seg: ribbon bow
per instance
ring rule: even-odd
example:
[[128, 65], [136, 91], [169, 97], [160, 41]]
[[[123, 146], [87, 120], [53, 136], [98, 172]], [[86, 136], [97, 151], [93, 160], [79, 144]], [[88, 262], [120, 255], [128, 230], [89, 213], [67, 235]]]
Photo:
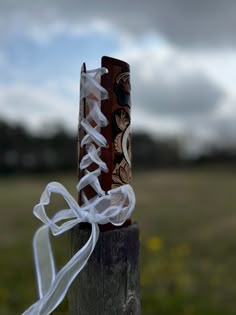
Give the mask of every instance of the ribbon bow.
[[[99, 235], [99, 224], [113, 223], [111, 224], [118, 226], [123, 224], [131, 214], [134, 209], [135, 203], [135, 196], [132, 188], [129, 184], [111, 190], [105, 195], [100, 197], [98, 196], [88, 203], [80, 207], [77, 202], [67, 190], [64, 186], [57, 182], [53, 182], [48, 184], [41, 196], [40, 201], [34, 208], [33, 213], [44, 225], [37, 230], [34, 237], [33, 244], [39, 295], [39, 300], [23, 313], [23, 315], [46, 315], [51, 313], [61, 302], [65, 296], [72, 282], [86, 264], [96, 245]], [[82, 222], [87, 222], [91, 224], [91, 234], [87, 242], [69, 261], [56, 275], [55, 266], [50, 240], [49, 231], [55, 236], [62, 234]], [[68, 204], [68, 209], [58, 211], [51, 219], [47, 215], [45, 206], [49, 204], [52, 192], [61, 195]], [[64, 222], [59, 226], [60, 220]]]

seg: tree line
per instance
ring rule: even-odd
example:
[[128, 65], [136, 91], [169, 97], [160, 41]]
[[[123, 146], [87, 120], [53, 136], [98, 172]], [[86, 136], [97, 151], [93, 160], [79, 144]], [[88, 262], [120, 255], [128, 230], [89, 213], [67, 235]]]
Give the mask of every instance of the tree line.
[[[5, 121], [0, 121], [0, 175], [26, 173], [52, 172], [60, 170], [76, 170], [77, 164], [77, 136], [69, 134], [64, 128], [60, 127], [53, 133], [46, 135], [33, 134], [26, 130], [22, 125], [16, 124], [10, 124]], [[132, 133], [132, 161], [134, 169], [143, 169], [173, 167], [188, 167], [192, 166], [212, 163], [229, 164], [236, 164], [236, 148], [224, 149], [216, 148], [194, 159], [190, 159], [182, 154], [181, 143], [175, 139], [169, 139], [165, 140], [152, 137], [149, 133]]]

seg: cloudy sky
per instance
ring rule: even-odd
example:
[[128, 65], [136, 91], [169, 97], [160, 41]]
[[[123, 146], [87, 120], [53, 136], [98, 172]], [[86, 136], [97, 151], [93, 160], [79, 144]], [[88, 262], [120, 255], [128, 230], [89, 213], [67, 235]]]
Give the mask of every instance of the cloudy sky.
[[132, 102], [132, 121], [133, 129], [150, 131], [158, 135], [182, 135], [190, 150], [197, 151], [213, 142], [227, 144], [236, 142], [236, 92], [235, 88], [236, 78], [236, 0], [167, 0], [125, 1], [37, 0], [0, 0], [0, 116], [11, 121], [20, 121], [33, 130], [39, 130], [58, 122], [62, 123], [70, 130], [75, 132], [77, 128], [80, 66], [84, 60], [89, 68], [99, 67], [101, 55], [107, 55], [123, 59], [131, 64]]

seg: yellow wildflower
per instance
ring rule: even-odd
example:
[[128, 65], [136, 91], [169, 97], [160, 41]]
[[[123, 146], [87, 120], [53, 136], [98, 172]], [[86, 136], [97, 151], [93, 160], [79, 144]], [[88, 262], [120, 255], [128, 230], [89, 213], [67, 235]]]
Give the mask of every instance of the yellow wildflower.
[[157, 251], [161, 249], [163, 245], [163, 241], [158, 236], [154, 236], [149, 238], [148, 238], [146, 242], [146, 244], [147, 248], [151, 251]]

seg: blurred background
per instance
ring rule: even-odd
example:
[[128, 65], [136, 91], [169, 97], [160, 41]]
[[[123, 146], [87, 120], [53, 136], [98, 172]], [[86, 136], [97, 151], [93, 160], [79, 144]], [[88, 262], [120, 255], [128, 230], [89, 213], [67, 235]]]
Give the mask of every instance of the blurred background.
[[[236, 78], [236, 2], [232, 0], [195, 0], [100, 1], [60, 0], [56, 1], [0, 0], [0, 237], [0, 315], [19, 314], [35, 301], [37, 295], [34, 276], [31, 242], [34, 231], [39, 224], [32, 214], [33, 205], [38, 202], [41, 192], [49, 181], [60, 181], [76, 196], [77, 167], [76, 156], [76, 139], [79, 96], [80, 65], [85, 61], [89, 69], [99, 67], [101, 55], [106, 55], [123, 59], [131, 65], [132, 103], [133, 184], [137, 199], [135, 218], [139, 221], [141, 232], [141, 272], [142, 314], [147, 315], [227, 315], [236, 314], [236, 275], [235, 271], [236, 255], [236, 94], [235, 86]], [[68, 238], [56, 240], [55, 249], [59, 264], [68, 258]], [[67, 314], [66, 302], [53, 314]], [[61, 200], [54, 200], [57, 206], [61, 205]]]

